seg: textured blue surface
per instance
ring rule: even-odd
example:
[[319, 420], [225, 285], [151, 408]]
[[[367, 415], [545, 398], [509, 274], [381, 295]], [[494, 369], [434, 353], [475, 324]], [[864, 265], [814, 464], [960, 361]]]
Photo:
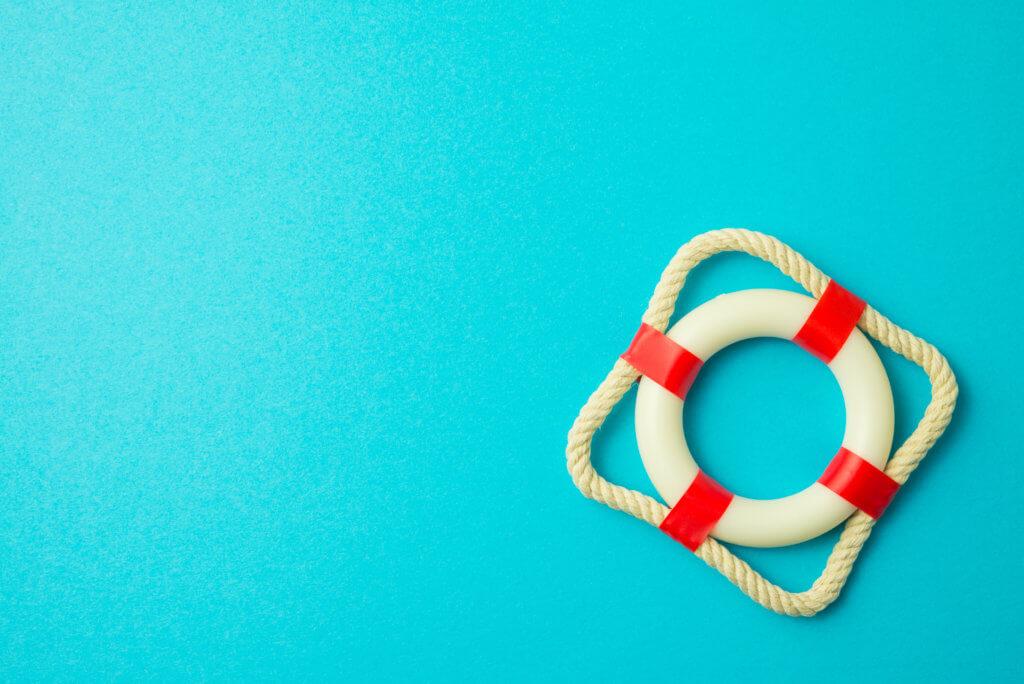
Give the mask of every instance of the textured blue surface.
[[[1022, 637], [1020, 310], [1024, 165], [1022, 13], [1014, 3], [915, 3], [896, 9], [759, 8], [759, 3], [676, 9], [541, 3], [480, 11], [440, 2], [421, 7], [244, 9], [44, 7], [0, 9], [0, 664], [4, 679], [315, 677], [718, 681], [744, 677], [850, 682], [1008, 679], [1019, 671]], [[564, 469], [564, 437], [579, 407], [630, 339], [663, 265], [693, 233], [733, 224], [776, 233], [898, 322], [932, 341], [951, 358], [964, 394], [951, 430], [887, 513], [839, 602], [813, 621], [767, 613], [658, 531], [580, 497]], [[832, 456], [842, 432], [841, 397], [825, 367], [785, 342], [758, 341], [732, 347], [707, 365], [687, 405], [688, 434], [700, 462], [728, 487], [770, 498], [805, 486]], [[732, 288], [788, 285], [769, 266], [729, 255], [700, 268], [681, 301], [685, 308]], [[597, 438], [596, 461], [611, 478], [649, 491], [632, 438], [632, 392]], [[790, 549], [739, 552], [773, 579], [800, 589], [818, 574], [834, 535]], [[927, 400], [927, 382], [916, 368], [886, 352], [898, 404], [897, 438], [907, 436]]]

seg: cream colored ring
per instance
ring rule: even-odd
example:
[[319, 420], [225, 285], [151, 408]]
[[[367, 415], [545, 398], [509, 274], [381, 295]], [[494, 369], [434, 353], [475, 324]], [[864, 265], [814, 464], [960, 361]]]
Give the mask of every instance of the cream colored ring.
[[[755, 337], [793, 338], [813, 310], [817, 300], [799, 293], [770, 289], [753, 289], [721, 295], [688, 312], [666, 335], [704, 361], [729, 344]], [[782, 498], [767, 500], [736, 496], [710, 534], [719, 540], [748, 546], [774, 547], [794, 544], [814, 538], [835, 527], [854, 512], [855, 507], [816, 481], [804, 490]], [[828, 365], [841, 388], [846, 410], [846, 422], [843, 446], [879, 468], [883, 468], [892, 446], [894, 423], [893, 399], [888, 377], [873, 346], [856, 327], [834, 359]], [[637, 440], [644, 466], [657, 491], [668, 505], [674, 506], [698, 473], [698, 467], [687, 446], [682, 423], [683, 400], [644, 376], [639, 383], [635, 414]]]

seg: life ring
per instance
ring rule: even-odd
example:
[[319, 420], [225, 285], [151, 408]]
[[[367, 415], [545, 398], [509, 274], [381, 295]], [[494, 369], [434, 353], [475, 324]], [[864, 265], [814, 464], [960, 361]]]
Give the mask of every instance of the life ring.
[[[719, 296], [693, 309], [668, 331], [668, 337], [703, 361], [730, 344], [755, 337], [795, 338], [814, 308], [816, 300], [798, 293], [778, 290], [747, 290]], [[815, 538], [847, 519], [857, 508], [817, 480], [799, 493], [777, 499], [751, 499], [735, 496], [710, 533], [715, 539], [745, 546], [764, 547], [788, 546]], [[894, 415], [892, 390], [878, 354], [859, 330], [854, 329], [827, 366], [839, 383], [846, 406], [846, 427], [842, 447], [882, 470], [892, 448]], [[687, 446], [682, 420], [683, 398], [644, 376], [636, 393], [636, 434], [641, 458], [651, 482], [668, 505], [675, 506], [700, 472]]]
[[[780, 614], [810, 616], [822, 610], [838, 597], [879, 516], [949, 425], [959, 393], [956, 378], [944, 356], [934, 346], [895, 323], [841, 287], [788, 245], [769, 235], [743, 229], [723, 229], [697, 235], [679, 249], [661, 275], [633, 341], [588, 398], [568, 433], [565, 463], [576, 487], [587, 497], [659, 528], [761, 605]], [[814, 534], [815, 526], [795, 535], [755, 538], [732, 536], [727, 528], [736, 497], [695, 468], [689, 453], [680, 459], [678, 450], [685, 447], [681, 416], [682, 400], [705, 358], [732, 341], [766, 333], [789, 338], [825, 361], [842, 384], [847, 411], [846, 442], [817, 481], [847, 503], [836, 520], [854, 507], [859, 511], [848, 518], [820, 576], [808, 588], [793, 592], [775, 584], [713, 537], [768, 544], [798, 540]], [[605, 479], [590, 461], [594, 436], [637, 379], [642, 377], [637, 421], [650, 422], [677, 442], [669, 474], [679, 480], [674, 485], [655, 471], [656, 453], [644, 454], [666, 502]], [[687, 315], [668, 335], [664, 334], [688, 276], [699, 263], [722, 252], [742, 252], [768, 262], [816, 298], [812, 302], [795, 294], [769, 295], [741, 292], [723, 296], [720, 300], [767, 302], [767, 298], [797, 302], [780, 304], [777, 311], [765, 304], [724, 318], [706, 312], [729, 313], [717, 299], [702, 307], [705, 313]], [[849, 365], [865, 343], [858, 330], [923, 369], [931, 385], [931, 400], [913, 431], [886, 461], [885, 456], [891, 437], [891, 390], [879, 394], [886, 415], [881, 417], [859, 407], [863, 381]], [[872, 432], [880, 445], [875, 452], [866, 438]], [[815, 529], [824, 529], [831, 523], [823, 514]], [[694, 323], [707, 316], [706, 332]], [[884, 373], [875, 385], [889, 388]]]

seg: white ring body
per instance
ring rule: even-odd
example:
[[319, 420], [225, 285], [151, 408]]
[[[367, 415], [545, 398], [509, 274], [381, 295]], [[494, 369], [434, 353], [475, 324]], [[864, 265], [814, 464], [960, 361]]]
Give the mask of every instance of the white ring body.
[[[669, 337], [704, 361], [729, 344], [755, 337], [794, 338], [815, 306], [817, 300], [798, 293], [772, 289], [752, 289], [721, 295], [692, 310], [666, 333]], [[745, 498], [737, 495], [710, 534], [719, 540], [753, 547], [775, 547], [799, 543], [820, 535], [838, 525], [855, 511], [855, 507], [816, 481], [807, 488], [789, 496], [769, 500]], [[840, 385], [846, 410], [846, 425], [842, 445], [877, 467], [883, 469], [891, 449], [894, 429], [894, 404], [888, 377], [874, 348], [857, 327], [828, 366]], [[638, 446], [647, 474], [664, 501], [673, 507], [698, 474], [698, 467], [687, 446], [682, 423], [683, 400], [644, 376], [638, 386], [635, 415]]]

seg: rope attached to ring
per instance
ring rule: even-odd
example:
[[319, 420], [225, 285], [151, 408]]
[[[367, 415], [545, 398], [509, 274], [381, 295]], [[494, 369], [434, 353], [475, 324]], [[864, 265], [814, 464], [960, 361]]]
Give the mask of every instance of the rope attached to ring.
[[846, 290], [833, 280], [829, 280], [828, 284], [804, 325], [793, 338], [794, 342], [816, 356], [827, 364], [837, 355], [854, 329], [866, 306], [865, 302]]
[[[770, 582], [714, 539], [706, 538], [693, 552], [762, 606], [785, 615], [812, 616], [825, 608], [837, 598], [876, 520], [862, 509], [848, 519], [822, 573], [806, 591], [790, 592]], [[686, 277], [697, 264], [715, 254], [730, 251], [744, 252], [773, 264], [816, 297], [822, 299], [831, 280], [798, 253], [774, 237], [743, 229], [723, 229], [699, 235], [681, 247], [661, 276], [642, 322], [661, 334], [665, 330]], [[897, 486], [903, 485], [949, 424], [957, 400], [958, 386], [947, 361], [933, 346], [888, 320], [868, 305], [855, 320], [862, 330], [885, 346], [921, 367], [930, 378], [932, 397], [918, 426], [887, 462], [884, 474]], [[620, 358], [595, 392], [590, 396], [568, 434], [567, 467], [578, 489], [588, 497], [659, 527], [671, 513], [664, 504], [645, 494], [609, 482], [596, 472], [590, 461], [591, 443], [595, 432], [639, 376], [639, 371]]]
[[649, 378], [683, 400], [703, 363], [700, 358], [680, 345], [663, 333], [643, 322], [628, 349], [620, 356], [641, 374]]

